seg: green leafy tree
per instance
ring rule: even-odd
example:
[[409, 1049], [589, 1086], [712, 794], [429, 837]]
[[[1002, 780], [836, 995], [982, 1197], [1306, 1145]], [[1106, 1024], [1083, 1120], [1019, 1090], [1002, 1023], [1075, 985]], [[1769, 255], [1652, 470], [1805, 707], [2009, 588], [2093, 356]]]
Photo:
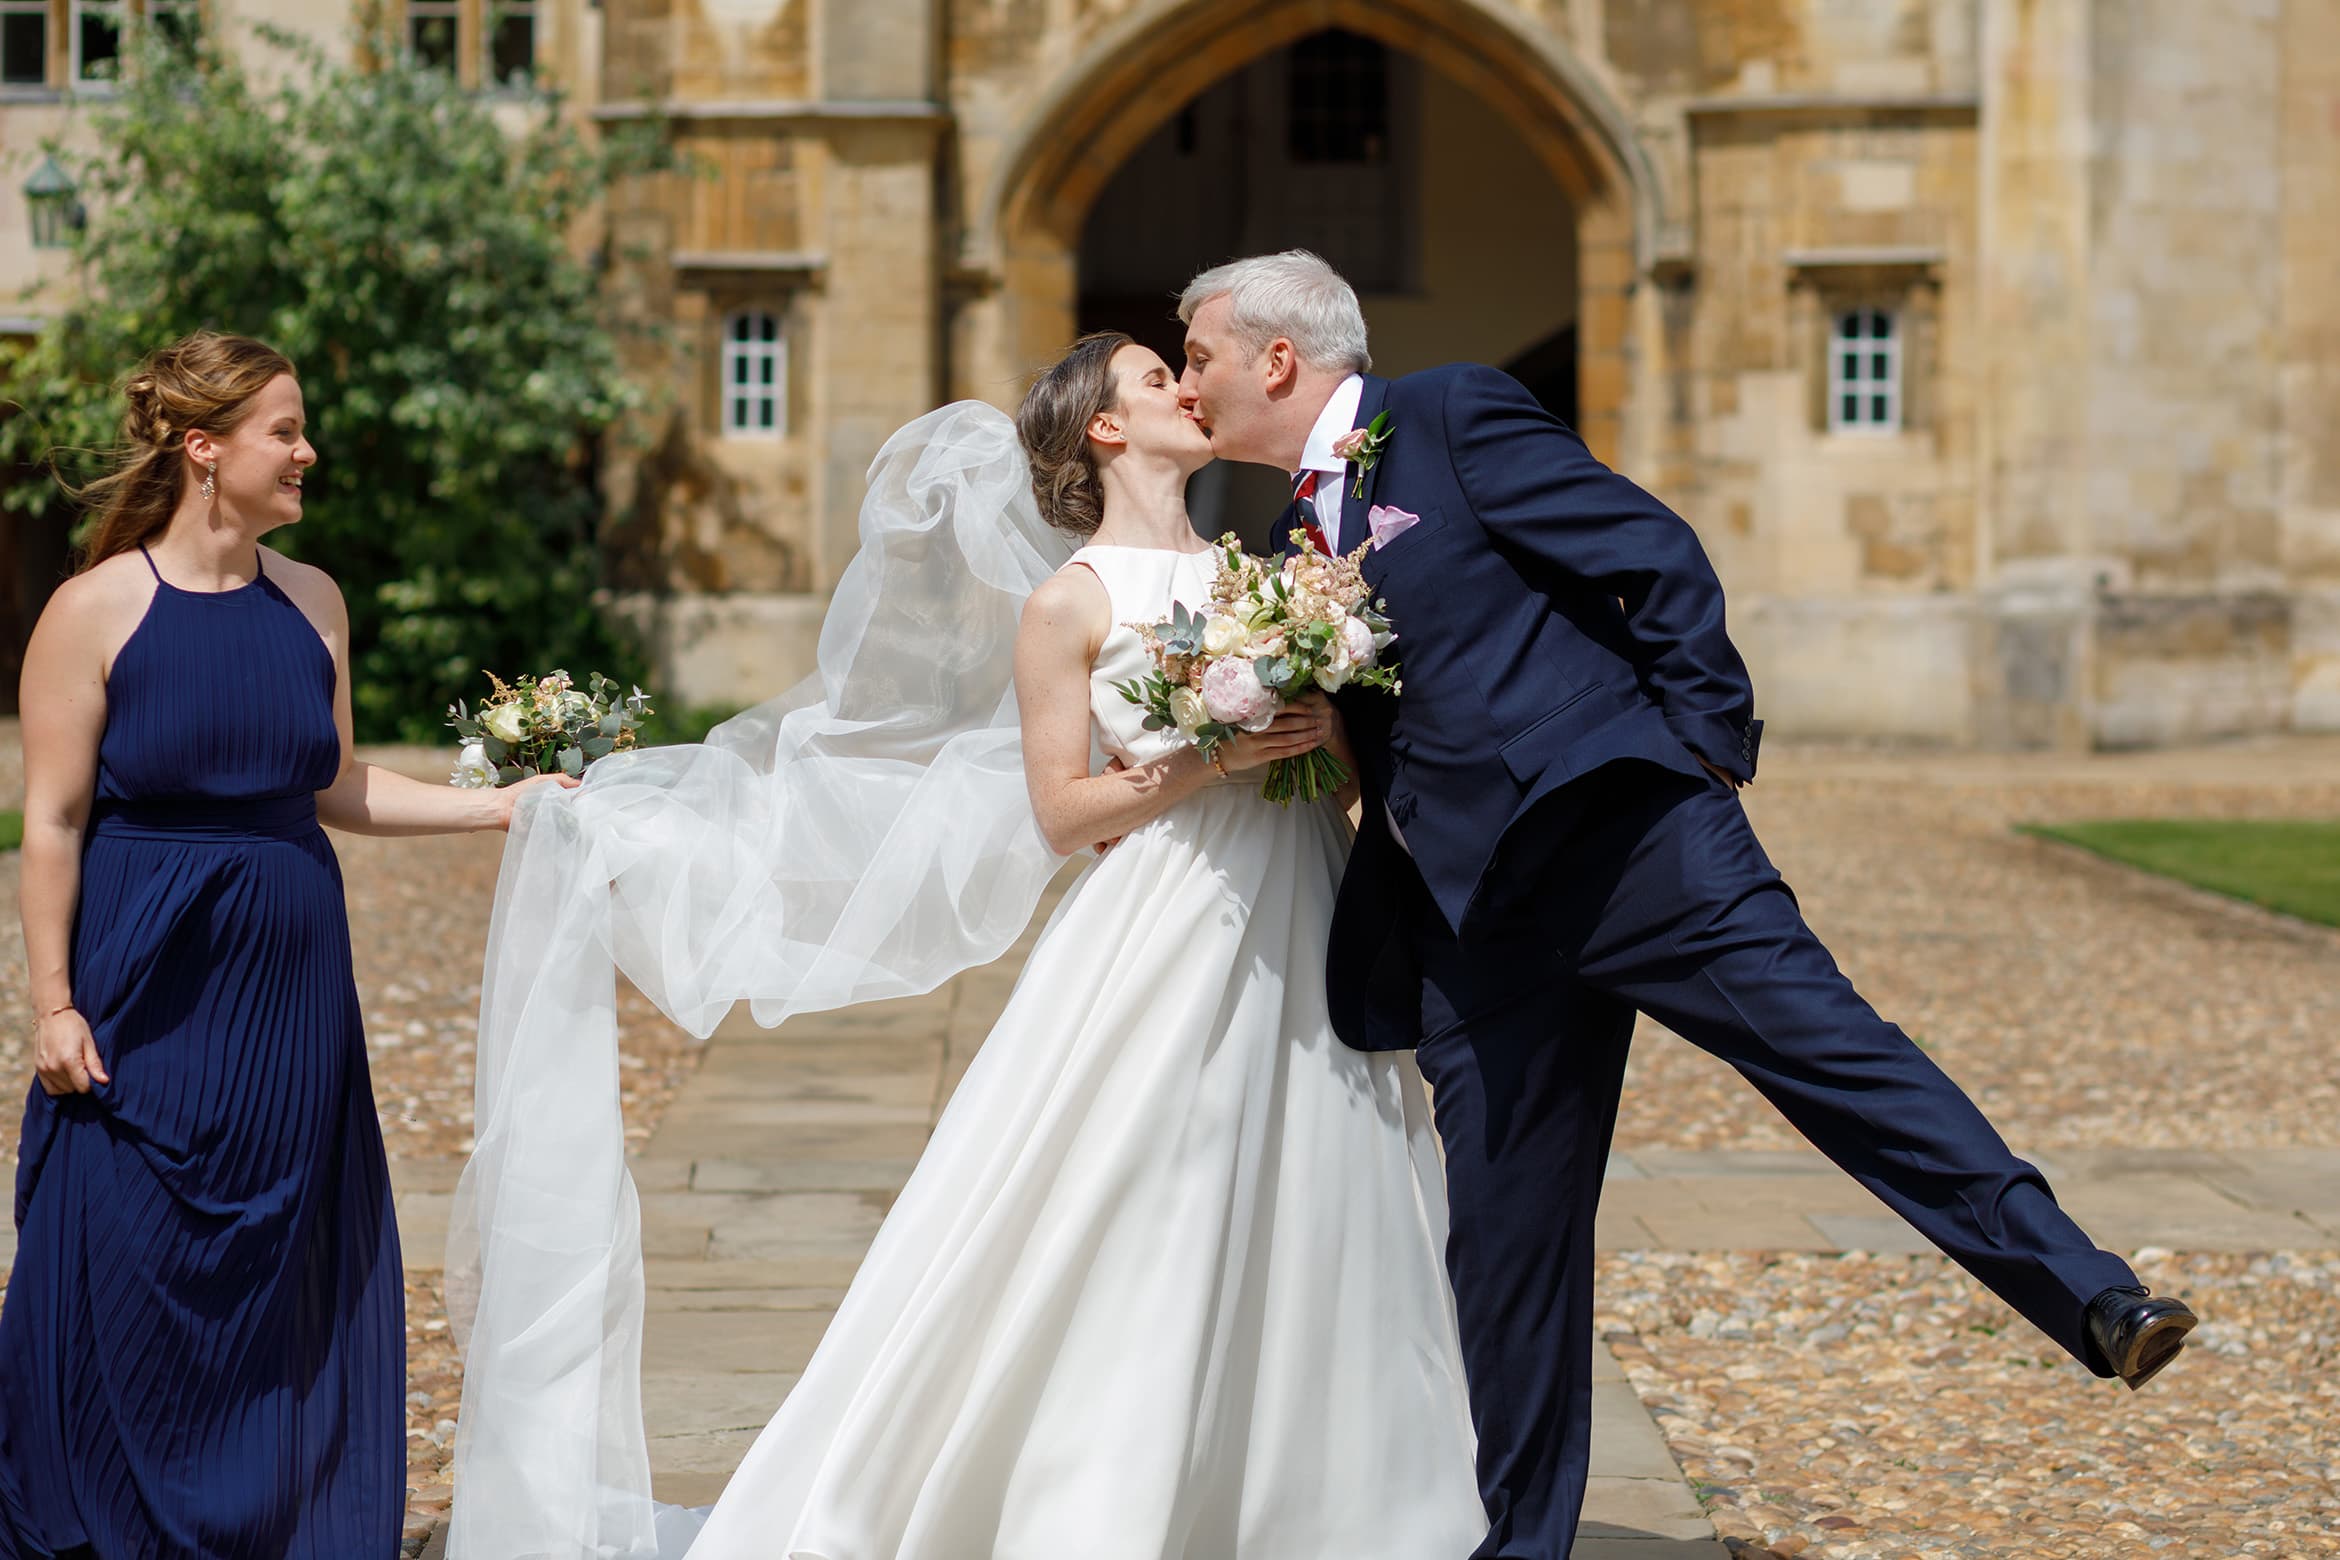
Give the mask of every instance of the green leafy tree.
[[[643, 674], [639, 643], [598, 604], [596, 443], [635, 401], [578, 232], [611, 182], [656, 157], [660, 137], [593, 143], [564, 118], [557, 95], [486, 101], [401, 53], [378, 25], [353, 64], [330, 61], [308, 41], [271, 31], [265, 40], [298, 58], [279, 86], [261, 87], [227, 50], [147, 39], [130, 50], [118, 93], [92, 109], [94, 148], [53, 147], [88, 201], [88, 220], [76, 242], [76, 294], [0, 372], [0, 396], [21, 408], [0, 427], [0, 456], [84, 479], [118, 432], [117, 382], [145, 352], [199, 326], [253, 335], [281, 349], [299, 366], [319, 463], [307, 484], [306, 520], [270, 540], [335, 574], [351, 607], [355, 714], [364, 739], [441, 740], [445, 705], [483, 690], [481, 671]], [[0, 495], [12, 510], [64, 526], [77, 517], [45, 475]]]

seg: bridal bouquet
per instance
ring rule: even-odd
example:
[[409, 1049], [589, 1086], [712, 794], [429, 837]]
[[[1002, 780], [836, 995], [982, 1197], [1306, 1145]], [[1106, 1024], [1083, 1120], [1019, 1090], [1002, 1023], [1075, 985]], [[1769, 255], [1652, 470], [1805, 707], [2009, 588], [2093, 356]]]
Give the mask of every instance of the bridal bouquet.
[[[1262, 731], [1285, 706], [1313, 689], [1331, 693], [1349, 685], [1399, 692], [1397, 670], [1379, 659], [1395, 637], [1358, 568], [1370, 544], [1348, 557], [1322, 555], [1296, 532], [1299, 549], [1279, 562], [1249, 557], [1232, 534], [1219, 539], [1220, 564], [1207, 607], [1197, 613], [1177, 604], [1170, 619], [1137, 627], [1155, 663], [1150, 675], [1116, 686], [1124, 698], [1144, 709], [1147, 730], [1174, 730], [1207, 757], [1236, 731]], [[1311, 801], [1336, 791], [1350, 779], [1346, 765], [1322, 748], [1271, 764], [1260, 794], [1275, 802]]]
[[617, 684], [600, 673], [591, 674], [586, 691], [577, 690], [565, 670], [541, 678], [520, 677], [516, 685], [507, 685], [492, 672], [486, 673], [493, 694], [474, 712], [461, 701], [449, 707], [449, 723], [463, 743], [449, 783], [462, 789], [509, 785], [535, 775], [558, 771], [577, 777], [591, 761], [635, 745], [638, 725], [653, 709], [640, 687], [619, 698]]

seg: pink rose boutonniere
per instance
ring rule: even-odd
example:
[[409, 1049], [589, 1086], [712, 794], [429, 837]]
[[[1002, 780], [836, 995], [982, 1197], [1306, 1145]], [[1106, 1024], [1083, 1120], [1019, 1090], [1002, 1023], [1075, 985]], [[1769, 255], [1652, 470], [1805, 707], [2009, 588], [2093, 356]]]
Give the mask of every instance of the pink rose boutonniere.
[[1364, 476], [1375, 467], [1393, 431], [1388, 413], [1385, 409], [1378, 413], [1366, 427], [1354, 429], [1333, 442], [1332, 449], [1336, 456], [1357, 469], [1352, 489], [1352, 497], [1363, 497]]

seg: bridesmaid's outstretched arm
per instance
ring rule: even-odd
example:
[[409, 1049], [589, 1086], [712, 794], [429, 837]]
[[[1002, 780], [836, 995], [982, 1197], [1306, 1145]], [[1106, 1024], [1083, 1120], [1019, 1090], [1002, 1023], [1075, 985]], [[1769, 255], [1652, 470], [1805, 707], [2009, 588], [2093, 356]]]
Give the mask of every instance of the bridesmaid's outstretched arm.
[[406, 836], [508, 829], [519, 796], [534, 787], [549, 784], [572, 786], [578, 783], [566, 776], [544, 776], [504, 788], [464, 789], [424, 782], [358, 759], [354, 754], [352, 701], [348, 665], [348, 621], [345, 603], [337, 586], [322, 570], [284, 558], [270, 551], [268, 572], [303, 611], [331, 651], [337, 673], [334, 706], [342, 763], [334, 784], [317, 793], [318, 814], [324, 824], [347, 832], [383, 836]]

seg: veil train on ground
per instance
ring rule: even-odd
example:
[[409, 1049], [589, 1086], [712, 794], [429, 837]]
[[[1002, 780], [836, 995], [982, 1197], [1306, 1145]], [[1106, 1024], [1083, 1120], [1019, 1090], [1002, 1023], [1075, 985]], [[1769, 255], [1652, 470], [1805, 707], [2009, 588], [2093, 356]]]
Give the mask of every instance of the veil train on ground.
[[961, 401], [908, 424], [875, 457], [859, 522], [859, 543], [822, 624], [817, 673], [793, 690], [718, 727], [705, 743], [613, 755], [590, 767], [579, 789], [541, 793], [521, 809], [506, 847], [488, 941], [478, 1041], [474, 1152], [456, 1192], [446, 1255], [446, 1303], [466, 1361], [448, 1549], [451, 1560], [654, 1556], [660, 1551], [638, 1377], [645, 1293], [636, 1196], [625, 1164], [618, 1078], [614, 975], [621, 970], [676, 1022], [703, 1038], [740, 1001], [767, 1027], [804, 1012], [929, 991], [958, 972], [1001, 956], [1026, 926], [1061, 859], [1043, 841], [1026, 795], [1012, 679], [1013, 644], [1024, 599], [1071, 555], [1070, 544], [1040, 519], [1012, 422], [990, 405]]

